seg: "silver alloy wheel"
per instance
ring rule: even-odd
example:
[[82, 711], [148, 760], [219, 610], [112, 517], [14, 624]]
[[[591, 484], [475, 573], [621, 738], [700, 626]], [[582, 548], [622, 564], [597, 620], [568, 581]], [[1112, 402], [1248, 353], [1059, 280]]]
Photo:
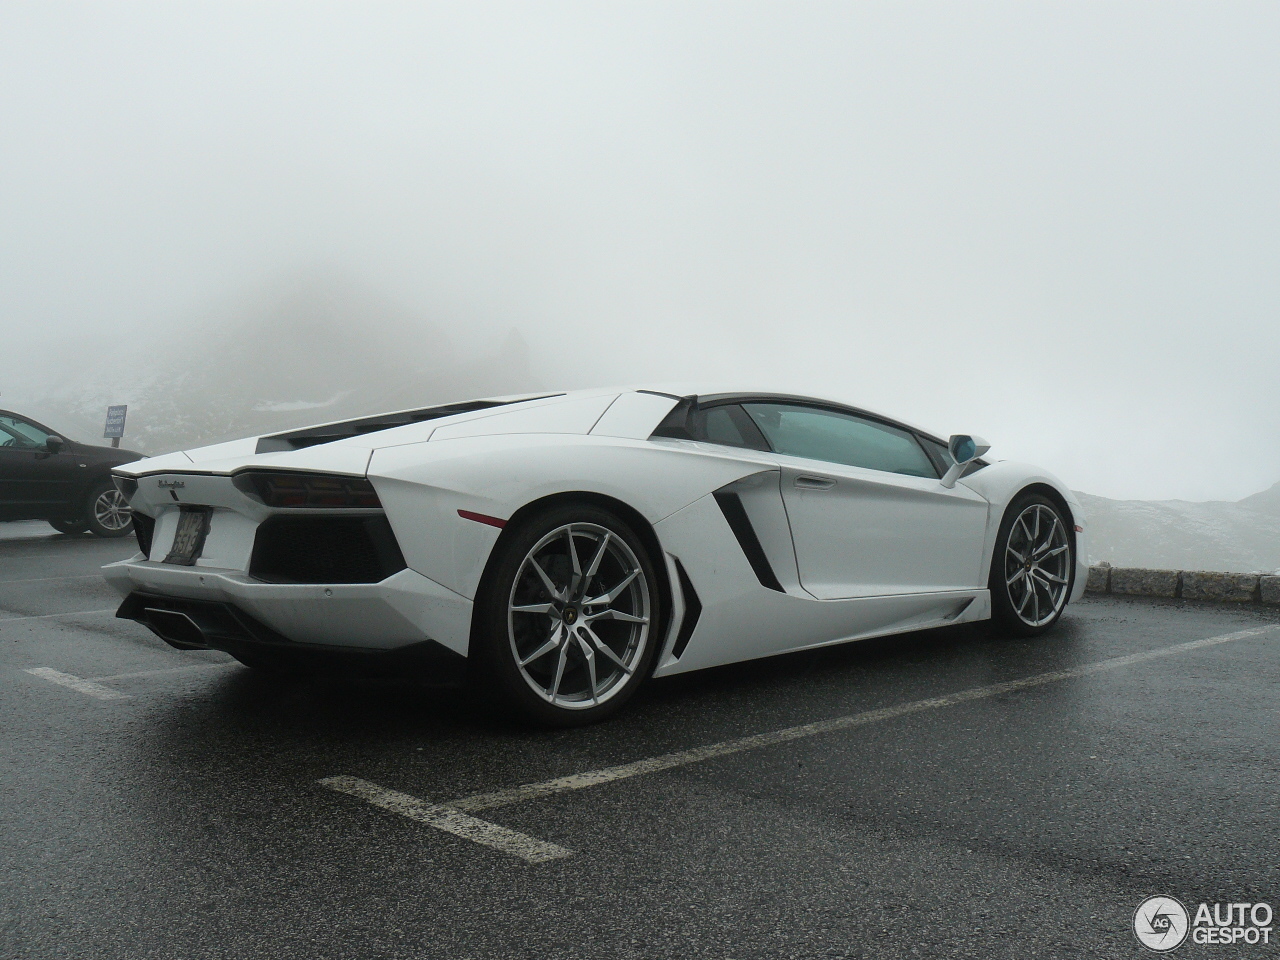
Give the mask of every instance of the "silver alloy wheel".
[[552, 705], [567, 709], [588, 709], [606, 701], [623, 689], [645, 656], [650, 634], [651, 602], [650, 586], [643, 566], [628, 543], [606, 527], [586, 522], [565, 524], [546, 534], [526, 555], [515, 578], [508, 602], [508, 633], [510, 649], [523, 678], [537, 694]]
[[1051, 622], [1065, 604], [1070, 580], [1071, 553], [1065, 525], [1052, 509], [1042, 503], [1034, 503], [1023, 510], [1010, 528], [1006, 543], [1004, 573], [1009, 599], [1017, 616], [1028, 626], [1037, 627]]
[[102, 491], [94, 501], [92, 509], [95, 519], [100, 526], [113, 533], [121, 531], [127, 528], [132, 518], [132, 511], [126, 500], [118, 490], [113, 488]]

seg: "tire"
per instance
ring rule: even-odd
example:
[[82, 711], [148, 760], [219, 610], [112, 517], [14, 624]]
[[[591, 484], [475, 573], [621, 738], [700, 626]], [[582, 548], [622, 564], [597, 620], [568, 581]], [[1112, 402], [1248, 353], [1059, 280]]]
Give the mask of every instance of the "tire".
[[48, 521], [53, 528], [60, 533], [71, 535], [82, 533], [87, 530], [87, 525], [83, 520], [52, 519]]
[[[618, 712], [650, 674], [663, 634], [665, 603], [649, 552], [635, 530], [613, 513], [591, 504], [564, 504], [547, 509], [505, 530], [496, 547], [477, 598], [473, 624], [472, 657], [478, 677], [501, 708], [541, 725], [556, 727], [580, 726], [600, 721]], [[574, 574], [574, 555], [580, 575]]]
[[1022, 494], [1010, 505], [999, 529], [989, 577], [994, 623], [1007, 632], [1020, 636], [1036, 636], [1050, 629], [1060, 617], [1071, 594], [1074, 577], [1074, 538], [1062, 508], [1049, 498], [1038, 494]]
[[110, 480], [100, 482], [93, 487], [88, 498], [85, 524], [90, 532], [101, 538], [115, 538], [127, 536], [132, 533], [133, 527], [130, 509], [127, 502]]

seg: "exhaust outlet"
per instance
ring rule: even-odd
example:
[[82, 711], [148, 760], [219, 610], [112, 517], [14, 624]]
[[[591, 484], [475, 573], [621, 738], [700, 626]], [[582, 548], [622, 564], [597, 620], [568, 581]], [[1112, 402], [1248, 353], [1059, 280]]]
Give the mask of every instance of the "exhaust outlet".
[[164, 641], [179, 649], [208, 649], [209, 647], [203, 632], [195, 621], [184, 612], [148, 607], [142, 611], [142, 616], [138, 619]]

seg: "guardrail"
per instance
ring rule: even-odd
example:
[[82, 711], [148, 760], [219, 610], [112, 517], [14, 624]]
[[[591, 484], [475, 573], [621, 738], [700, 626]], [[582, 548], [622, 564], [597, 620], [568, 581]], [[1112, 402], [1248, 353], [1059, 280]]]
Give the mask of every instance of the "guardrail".
[[1273, 604], [1280, 605], [1280, 575], [1245, 574], [1204, 571], [1189, 571], [1117, 567], [1099, 565], [1090, 567], [1086, 591], [1094, 593], [1172, 598], [1208, 601]]

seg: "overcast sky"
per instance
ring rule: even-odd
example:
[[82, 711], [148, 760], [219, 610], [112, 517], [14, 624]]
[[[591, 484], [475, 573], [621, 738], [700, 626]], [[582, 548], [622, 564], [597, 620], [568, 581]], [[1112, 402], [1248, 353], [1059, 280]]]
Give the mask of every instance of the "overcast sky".
[[[129, 365], [147, 345], [194, 336], [213, 305], [312, 275], [357, 285], [448, 331], [455, 350], [490, 349], [515, 327], [528, 342], [537, 379], [548, 388], [703, 376], [827, 395], [885, 411], [941, 432], [979, 432], [993, 443], [992, 456], [1039, 461], [1075, 488], [1110, 496], [1236, 499], [1280, 481], [1280, 3], [692, 3], [468, 3], [0, 5], [0, 395], [81, 375], [97, 364]], [[412, 323], [402, 332], [407, 352], [432, 349]]]

